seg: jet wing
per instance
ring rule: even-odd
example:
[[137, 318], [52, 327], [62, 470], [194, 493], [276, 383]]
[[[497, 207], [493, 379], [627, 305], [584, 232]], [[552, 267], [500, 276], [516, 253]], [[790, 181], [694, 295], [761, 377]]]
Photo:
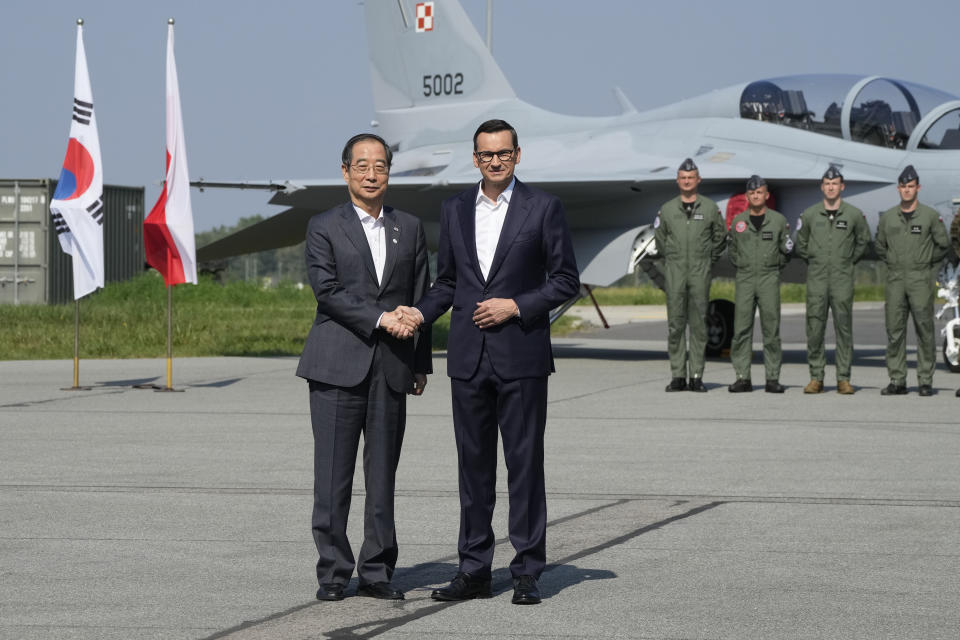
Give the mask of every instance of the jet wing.
[[[677, 158], [683, 153], [638, 153], [634, 145], [604, 144], [602, 154], [594, 141], [558, 148], [557, 140], [543, 140], [524, 148], [523, 164], [517, 169], [521, 179], [561, 197], [568, 211], [568, 221], [573, 229], [610, 226], [626, 231], [622, 214], [606, 220], [608, 212], [632, 202], [637, 207], [628, 227], [651, 223], [659, 204], [674, 194]], [[198, 261], [214, 260], [293, 245], [304, 239], [308, 218], [348, 200], [345, 183], [339, 179], [216, 182], [198, 181], [191, 184], [199, 188], [263, 189], [275, 192], [269, 203], [290, 207], [278, 214], [198, 249]], [[818, 184], [829, 161], [816, 155], [740, 142], [717, 140], [713, 146], [703, 147], [694, 156], [702, 177], [701, 191], [710, 192], [742, 192], [746, 178], [757, 172], [774, 185]], [[468, 163], [458, 163], [433, 176], [391, 176], [387, 199], [389, 205], [418, 215], [424, 222], [429, 244], [434, 248], [439, 228], [440, 202], [477, 183], [477, 170]], [[888, 181], [872, 174], [844, 169], [847, 183], [882, 183]]]

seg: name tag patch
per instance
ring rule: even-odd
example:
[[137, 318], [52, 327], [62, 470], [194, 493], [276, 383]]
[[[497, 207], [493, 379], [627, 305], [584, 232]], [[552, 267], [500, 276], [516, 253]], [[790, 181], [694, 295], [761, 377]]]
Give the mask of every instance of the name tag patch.
[[845, 220], [838, 220], [836, 223], [835, 228], [844, 230], [848, 228], [848, 222]]
[[762, 240], [773, 240], [773, 232], [771, 231], [763, 231], [762, 234]]
[[910, 226], [910, 233], [913, 234], [921, 234], [922, 230], [922, 226], [918, 224], [914, 224]]
[[693, 216], [693, 220], [703, 220], [704, 218], [703, 214], [701, 213], [695, 213]]

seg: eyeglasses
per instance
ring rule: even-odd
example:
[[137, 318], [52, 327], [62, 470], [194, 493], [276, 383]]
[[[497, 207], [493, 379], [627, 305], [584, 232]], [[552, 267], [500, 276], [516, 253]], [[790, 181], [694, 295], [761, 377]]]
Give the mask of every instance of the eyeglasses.
[[380, 163], [372, 165], [364, 163], [350, 164], [350, 168], [355, 174], [363, 176], [369, 173], [371, 167], [376, 175], [385, 175], [389, 173], [389, 165], [381, 164]]
[[474, 152], [480, 162], [485, 164], [491, 162], [495, 155], [502, 162], [507, 162], [513, 159], [516, 149], [503, 149], [495, 152], [489, 151], [484, 151]]

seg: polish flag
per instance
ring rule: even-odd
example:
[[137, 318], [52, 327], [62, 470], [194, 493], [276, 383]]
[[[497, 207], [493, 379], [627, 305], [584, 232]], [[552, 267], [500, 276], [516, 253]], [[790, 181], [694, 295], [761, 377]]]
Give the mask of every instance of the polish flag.
[[197, 284], [195, 240], [186, 152], [174, 51], [173, 20], [168, 24], [168, 38], [166, 62], [166, 178], [161, 195], [144, 222], [144, 242], [147, 263], [162, 274], [167, 287], [186, 282]]

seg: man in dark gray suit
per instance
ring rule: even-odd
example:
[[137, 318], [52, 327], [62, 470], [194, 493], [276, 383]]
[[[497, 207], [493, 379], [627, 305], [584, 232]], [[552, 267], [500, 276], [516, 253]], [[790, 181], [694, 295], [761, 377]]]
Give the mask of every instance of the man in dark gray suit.
[[[359, 134], [348, 141], [342, 153], [342, 171], [351, 201], [315, 216], [309, 221], [305, 252], [309, 278], [317, 301], [316, 318], [308, 336], [296, 374], [308, 380], [314, 444], [314, 498], [312, 529], [319, 556], [317, 567], [319, 600], [341, 600], [356, 565], [359, 582], [357, 595], [394, 600], [404, 599], [403, 592], [390, 585], [398, 554], [394, 520], [394, 485], [405, 424], [405, 394], [421, 395], [431, 370], [430, 333], [422, 330], [414, 337], [397, 306], [411, 304], [427, 291], [429, 280], [425, 234], [418, 217], [383, 206], [392, 154], [386, 142], [372, 134]], [[363, 462], [366, 492], [364, 538], [356, 564], [346, 533], [355, 464], [361, 432], [364, 437]]]

